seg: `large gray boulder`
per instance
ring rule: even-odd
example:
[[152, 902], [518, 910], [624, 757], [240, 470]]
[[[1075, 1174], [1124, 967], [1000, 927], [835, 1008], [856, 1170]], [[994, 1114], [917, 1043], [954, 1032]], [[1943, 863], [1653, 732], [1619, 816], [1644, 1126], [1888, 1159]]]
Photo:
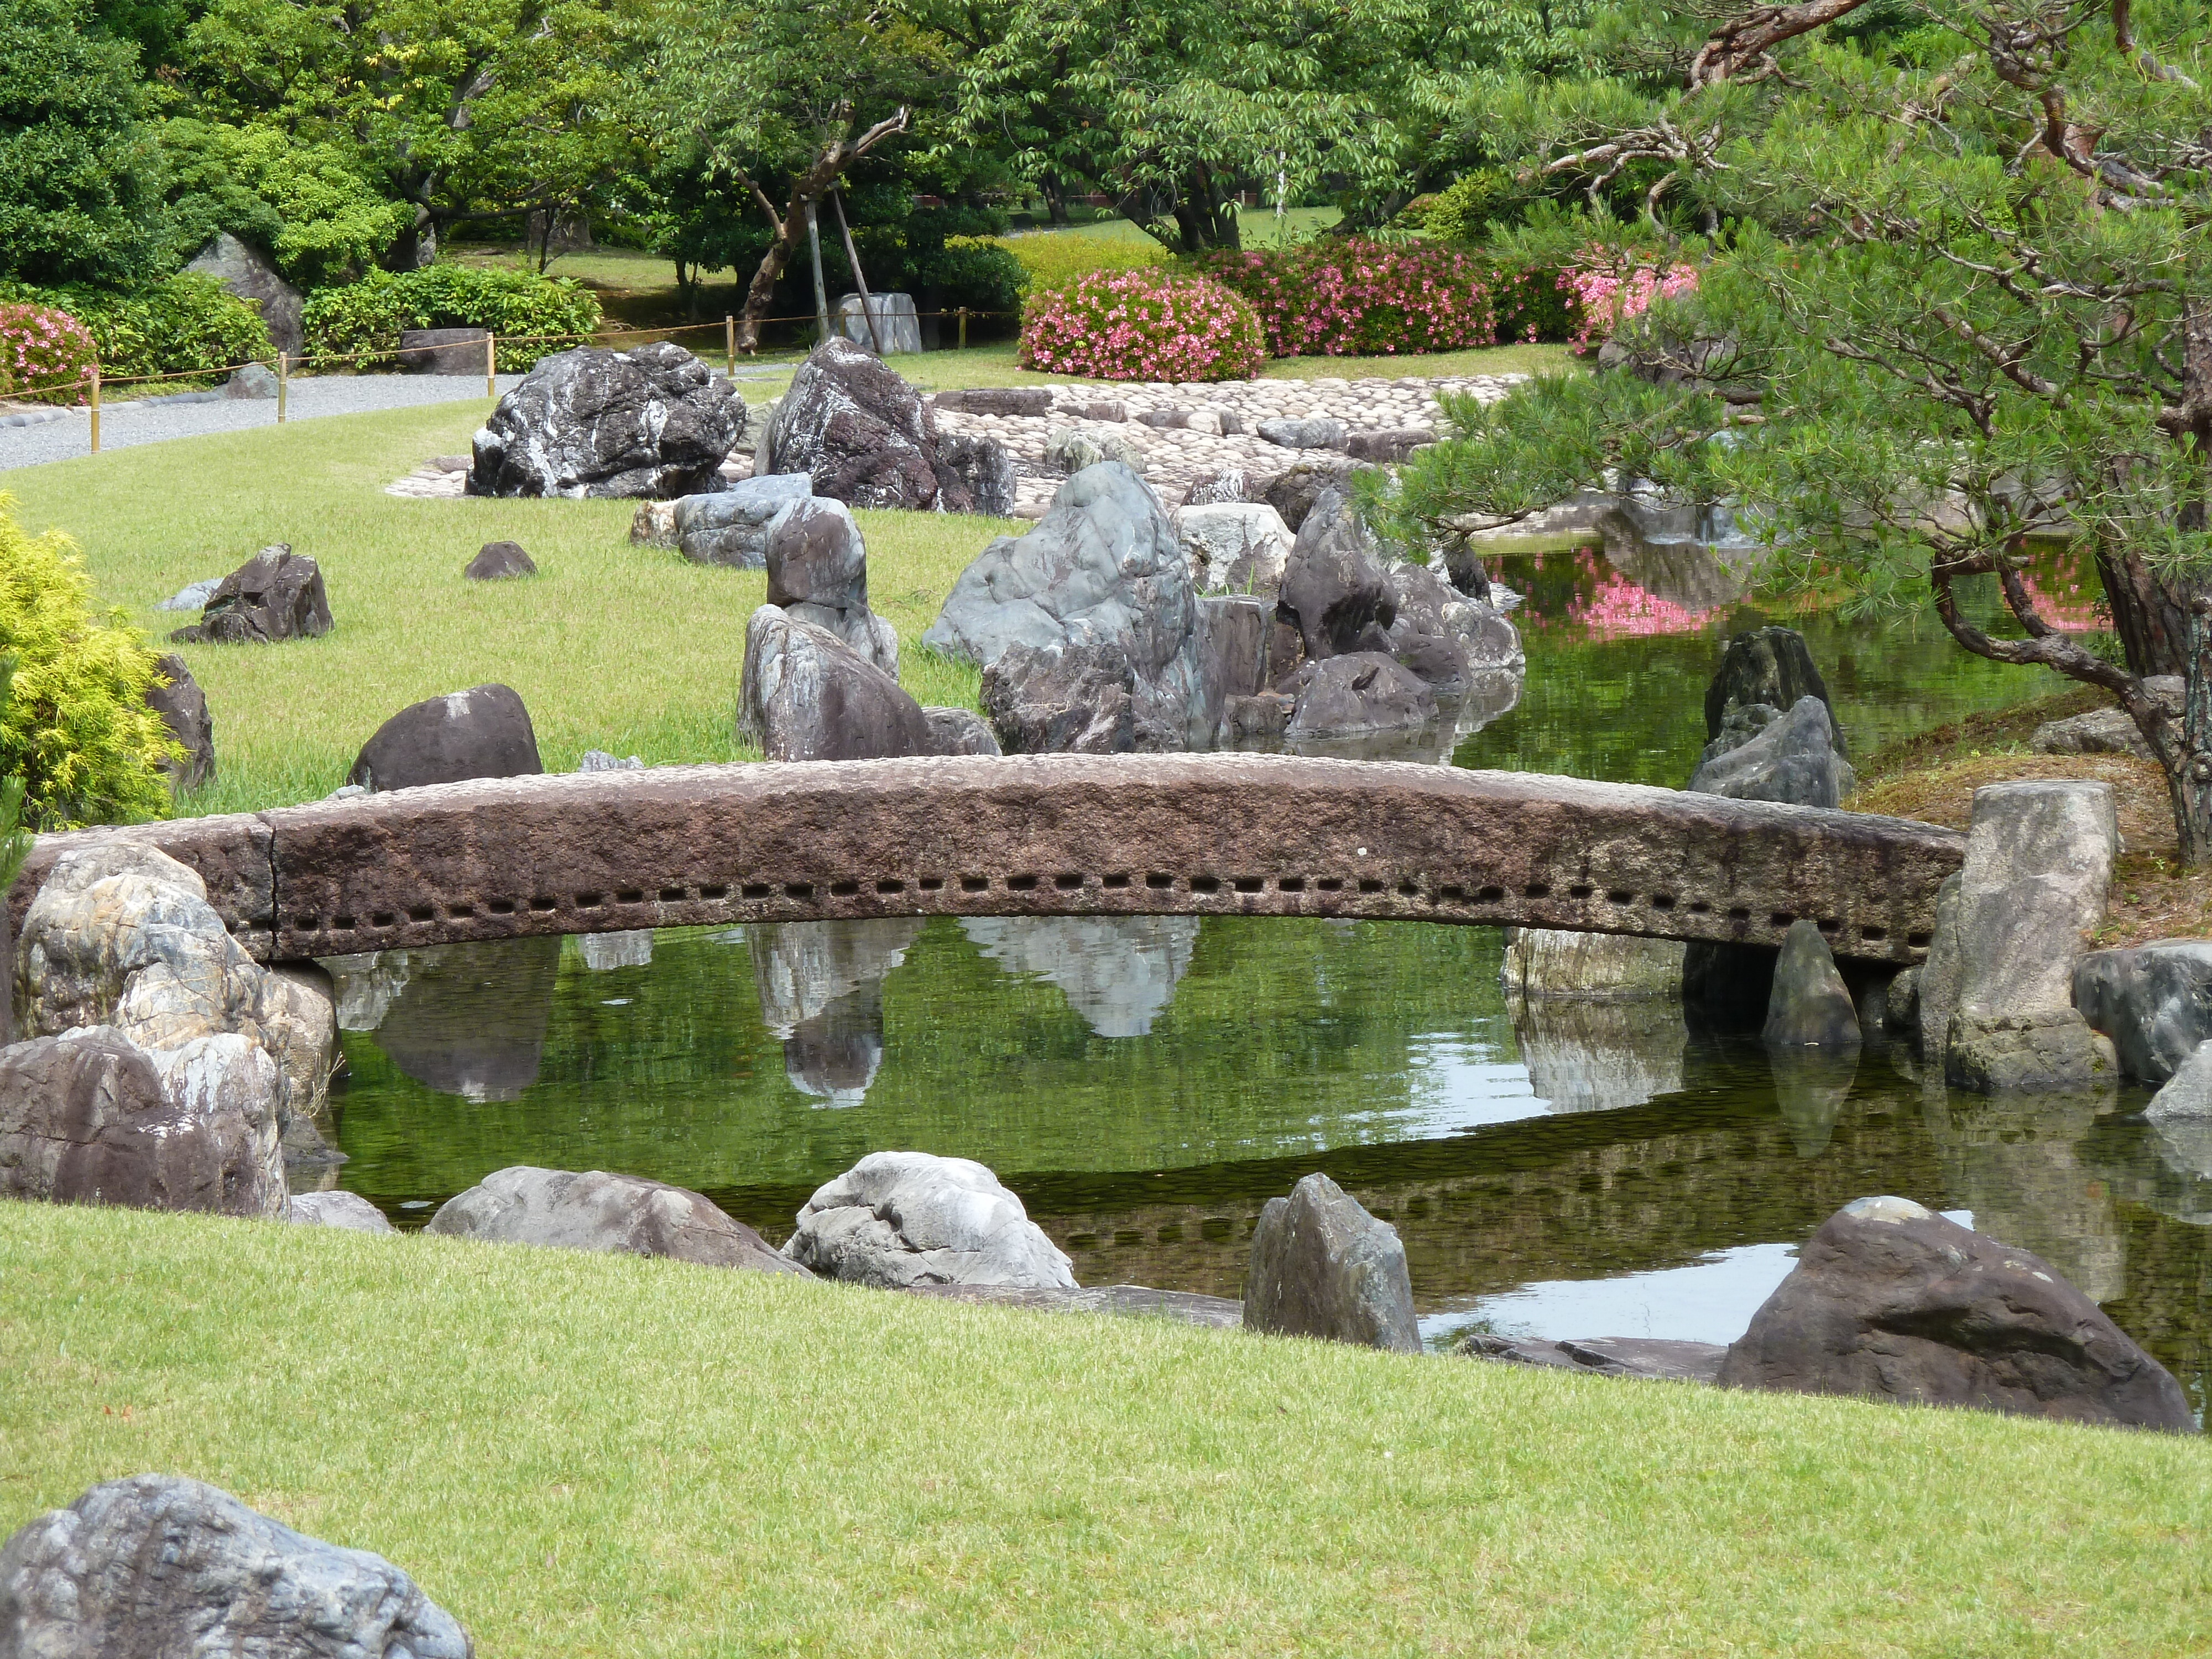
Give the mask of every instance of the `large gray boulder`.
[[1303, 680], [1286, 735], [1291, 739], [1335, 738], [1414, 729], [1434, 723], [1440, 711], [1435, 692], [1419, 677], [1382, 652], [1359, 652], [1309, 664], [1301, 672]]
[[111, 1026], [90, 1026], [0, 1049], [0, 1198], [209, 1212], [266, 1218], [282, 1216], [286, 1200], [275, 1066], [256, 1045], [236, 1033], [199, 1038], [173, 1049], [150, 1053]]
[[319, 637], [331, 630], [332, 618], [319, 566], [313, 559], [293, 553], [289, 544], [279, 544], [263, 548], [253, 558], [222, 579], [206, 602], [200, 623], [171, 632], [173, 642], [264, 643], [289, 639]]
[[868, 608], [866, 545], [851, 511], [842, 501], [811, 497], [792, 502], [771, 524], [763, 552], [768, 580], [766, 604], [783, 609], [794, 620], [825, 629], [895, 680], [898, 671], [898, 642], [892, 626]]
[[[764, 568], [769, 536], [780, 514], [811, 495], [811, 479], [804, 472], [755, 476], [729, 489], [708, 494], [687, 495], [672, 504], [674, 544], [686, 558], [702, 563], [749, 569]], [[641, 539], [634, 528], [633, 540]]]
[[1863, 1036], [1852, 997], [1837, 968], [1827, 941], [1813, 919], [1802, 917], [1790, 926], [1777, 963], [1763, 1038], [1769, 1046], [1790, 1048], [1814, 1046], [1831, 1048], [1858, 1046]]
[[382, 1235], [393, 1235], [398, 1231], [380, 1210], [358, 1194], [334, 1189], [291, 1195], [284, 1218], [294, 1224]]
[[1253, 594], [1273, 599], [1279, 590], [1293, 542], [1292, 534], [1273, 507], [1238, 501], [1194, 504], [1188, 500], [1173, 515], [1172, 522], [1188, 568], [1193, 591], [1203, 594]]
[[1756, 704], [1731, 708], [1717, 737], [1708, 744], [1687, 789], [1735, 799], [1835, 808], [1856, 787], [1855, 774], [1837, 750], [1835, 732], [1826, 703], [1808, 694], [1780, 714], [1772, 706]]
[[[1154, 493], [1126, 466], [1108, 462], [1080, 471], [1062, 486], [1048, 514], [1026, 535], [996, 539], [963, 571], [922, 643], [943, 654], [974, 662], [989, 677], [995, 667], [1008, 686], [998, 703], [1047, 707], [1066, 700], [1059, 695], [1030, 695], [1026, 684], [1041, 675], [1056, 687], [1094, 679], [1122, 688], [1128, 700], [1129, 747], [1171, 751], [1210, 744], [1220, 715], [1208, 671], [1206, 642], [1187, 565], [1172, 526]], [[1001, 740], [1010, 751], [1027, 748], [1032, 726], [1012, 732], [994, 717]], [[1012, 665], [1000, 662], [1017, 647], [1037, 654]]]
[[1486, 600], [1468, 598], [1425, 566], [1399, 561], [1386, 572], [1388, 599], [1394, 615], [1385, 629], [1390, 651], [1398, 661], [1444, 696], [1463, 696], [1480, 678], [1523, 674], [1527, 663], [1516, 628]]
[[33, 1518], [0, 1548], [0, 1653], [10, 1659], [471, 1659], [473, 1648], [464, 1629], [401, 1571], [378, 1555], [306, 1537], [212, 1486], [176, 1476], [143, 1474], [94, 1486], [73, 1504]]
[[1807, 1243], [1792, 1273], [1754, 1316], [1744, 1336], [1731, 1347], [1718, 1377], [1723, 1386], [1863, 1396], [1910, 1405], [1966, 1407], [2039, 1417], [2195, 1433], [2189, 1401], [2172, 1376], [2042, 1258], [1970, 1231], [1904, 1198], [1861, 1198], [1833, 1215]]
[[[2127, 754], [2150, 760], [2153, 752], [2132, 716], [2121, 708], [2106, 707], [2038, 726], [2029, 744], [2034, 752], [2051, 754]], [[2144, 690], [2159, 704], [2169, 720], [2179, 721], [2182, 718], [2186, 684], [2180, 676], [2154, 676], [2142, 681]]]
[[994, 1285], [1075, 1288], [1070, 1260], [1029, 1219], [1020, 1201], [980, 1163], [917, 1152], [890, 1152], [871, 1154], [842, 1176], [819, 1188], [799, 1213], [797, 1230], [783, 1249], [785, 1255], [823, 1276], [889, 1289], [933, 1284]]
[[169, 1055], [203, 1038], [237, 1033], [267, 1054], [276, 1069], [265, 1156], [281, 1186], [282, 1165], [274, 1146], [289, 1117], [318, 1111], [336, 1050], [332, 1023], [308, 985], [260, 968], [230, 935], [209, 902], [199, 873], [149, 847], [118, 842], [72, 851], [56, 861], [25, 915], [15, 959], [15, 1002], [28, 1036], [51, 1036], [89, 1026], [112, 1026], [165, 1065]]
[[654, 342], [623, 352], [585, 346], [544, 358], [505, 397], [472, 441], [473, 461], [466, 491], [474, 495], [676, 498], [710, 489], [746, 422], [743, 403], [726, 380], [715, 379], [700, 360], [672, 342]]
[[840, 500], [856, 507], [966, 513], [976, 511], [976, 501], [957, 471], [942, 461], [933, 412], [914, 389], [871, 352], [842, 337], [834, 337], [816, 349], [797, 371], [756, 450], [756, 474], [807, 472], [815, 495]]
[[179, 793], [198, 789], [216, 775], [216, 759], [212, 733], [213, 721], [204, 695], [179, 655], [167, 653], [157, 659], [155, 682], [147, 693], [147, 703], [160, 715], [183, 753], [180, 758], [162, 762], [173, 791]]
[[757, 608], [748, 623], [737, 721], [738, 736], [759, 744], [769, 759], [781, 761], [885, 758], [933, 753], [931, 727], [923, 709], [892, 677], [827, 629], [796, 617], [773, 604]]
[[302, 293], [281, 276], [271, 260], [228, 232], [222, 232], [205, 244], [185, 268], [189, 271], [214, 277], [228, 293], [255, 306], [277, 351], [297, 357], [303, 350]]
[[837, 301], [833, 315], [833, 327], [847, 339], [861, 347], [886, 355], [918, 354], [923, 350], [920, 317], [913, 295], [902, 292], [870, 294], [865, 301], [858, 293], [846, 294]]
[[2111, 1040], [2124, 1074], [2150, 1083], [2164, 1083], [2212, 1033], [2212, 940], [2176, 939], [2081, 955], [2072, 973], [2072, 1000], [2092, 1028]]
[[[1954, 921], [1948, 933], [1939, 902], [1938, 931], [1920, 982], [1923, 1038], [1932, 1018], [1942, 1025], [1943, 1065], [1949, 1083], [1978, 1091], [2054, 1092], [2080, 1090], [2113, 1077], [2111, 1046], [2100, 1039], [2073, 1006], [2074, 965], [2087, 933], [2102, 918], [2119, 842], [2112, 790], [2106, 784], [2039, 781], [1986, 786], [1976, 792]], [[1956, 971], [1956, 1007], [1942, 1017], [1941, 978]]]
[[1289, 1197], [1268, 1200], [1255, 1231], [1245, 1294], [1245, 1328], [1259, 1332], [1322, 1338], [1410, 1353], [1422, 1352], [1403, 1245], [1394, 1227], [1374, 1218], [1324, 1174], [1302, 1177]]
[[539, 775], [544, 771], [529, 714], [520, 696], [506, 684], [489, 684], [425, 700], [404, 709], [386, 720], [362, 747], [349, 775], [349, 782], [376, 793], [483, 778]]
[[576, 1173], [517, 1165], [494, 1172], [443, 1205], [423, 1230], [429, 1234], [484, 1241], [670, 1258], [700, 1265], [804, 1274], [805, 1270], [776, 1253], [753, 1229], [736, 1221], [696, 1191], [635, 1176], [598, 1171]]

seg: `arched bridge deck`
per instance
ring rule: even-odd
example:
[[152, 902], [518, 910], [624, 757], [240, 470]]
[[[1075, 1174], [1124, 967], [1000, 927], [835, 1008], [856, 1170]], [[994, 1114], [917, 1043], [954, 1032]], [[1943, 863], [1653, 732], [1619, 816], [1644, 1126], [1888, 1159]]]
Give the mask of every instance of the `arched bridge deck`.
[[1838, 957], [1904, 965], [1924, 954], [1940, 883], [1963, 862], [1963, 836], [1921, 823], [1551, 776], [1272, 756], [1188, 755], [933, 759], [693, 767], [472, 781], [262, 812], [42, 837], [10, 897], [16, 922], [50, 864], [66, 849], [116, 837], [150, 842], [198, 869], [231, 931], [260, 960], [295, 958], [517, 936], [708, 924], [915, 915], [1170, 914], [1316, 916], [1530, 926], [1771, 945], [1797, 917], [1816, 919]]

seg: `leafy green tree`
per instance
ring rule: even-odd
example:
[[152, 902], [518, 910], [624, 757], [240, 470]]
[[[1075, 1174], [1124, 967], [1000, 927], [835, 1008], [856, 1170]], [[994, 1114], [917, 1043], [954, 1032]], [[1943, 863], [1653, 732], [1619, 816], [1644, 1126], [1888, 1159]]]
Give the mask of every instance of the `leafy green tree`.
[[[1457, 436], [1412, 464], [1395, 499], [1376, 504], [1406, 534], [1440, 535], [1534, 511], [1610, 470], [1692, 496], [1753, 503], [1785, 582], [1853, 590], [1867, 605], [1928, 604], [1966, 650], [2106, 688], [2130, 713], [2168, 776], [2181, 848], [2191, 864], [2212, 862], [2212, 123], [2202, 7], [2093, 0], [1927, 0], [1917, 30], [1887, 40], [1826, 38], [1859, 8], [1848, 0], [1728, 12], [1692, 49], [1668, 11], [1640, 39], [1680, 67], [1681, 83], [1607, 134], [1583, 119], [1552, 129], [1528, 165], [1598, 181], [1635, 164], [1656, 168], [1641, 198], [1651, 228], [1681, 209], [1729, 225], [1725, 241], [1684, 250], [1706, 261], [1695, 297], [1656, 306], [1625, 340], [1627, 370], [1548, 382], [1491, 410], [1454, 403]], [[2034, 548], [2061, 537], [2094, 547], [2126, 660], [2114, 663], [2055, 626], [2033, 584]], [[1971, 577], [1994, 577], [2014, 625], [2002, 637], [1970, 619], [1958, 590]], [[2186, 714], [2172, 721], [2143, 682], [2159, 672], [2186, 677]]]
[[88, 281], [122, 284], [160, 276], [167, 266], [158, 156], [143, 119], [136, 46], [100, 29], [84, 0], [10, 0], [0, 9], [0, 274], [33, 283]]
[[343, 149], [333, 143], [301, 143], [270, 125], [240, 126], [174, 117], [156, 130], [168, 177], [172, 234], [178, 251], [187, 255], [224, 230], [268, 251], [288, 277], [309, 287], [342, 279], [370, 267], [401, 235], [411, 219], [404, 206], [383, 196], [362, 176]]

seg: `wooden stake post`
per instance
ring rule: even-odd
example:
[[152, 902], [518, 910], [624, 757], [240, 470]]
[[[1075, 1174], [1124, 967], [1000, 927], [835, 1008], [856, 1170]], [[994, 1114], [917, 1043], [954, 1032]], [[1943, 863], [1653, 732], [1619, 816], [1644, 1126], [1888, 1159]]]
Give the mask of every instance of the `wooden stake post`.
[[280, 424], [285, 423], [287, 419], [289, 381], [289, 354], [280, 350], [277, 363], [277, 379], [278, 382], [276, 422]]
[[486, 396], [496, 398], [495, 376], [495, 335], [489, 329], [486, 335], [485, 355]]
[[832, 200], [836, 210], [844, 246], [861, 303], [869, 337], [879, 359], [885, 355], [883, 337], [859, 260], [847, 217], [842, 204], [842, 191], [833, 192]]
[[737, 354], [735, 321], [733, 317], [726, 314], [725, 323], [726, 333], [726, 351], [728, 373], [734, 378]]
[[95, 359], [92, 366], [89, 392], [89, 435], [90, 453], [96, 454], [100, 452], [100, 441], [101, 375], [99, 362]]
[[963, 351], [967, 347], [967, 342], [969, 308], [963, 305], [957, 310], [958, 329], [958, 348]]
[[813, 280], [817, 303], [820, 343], [828, 343], [831, 332], [819, 244], [818, 222], [816, 204], [810, 200], [805, 206], [811, 258]]

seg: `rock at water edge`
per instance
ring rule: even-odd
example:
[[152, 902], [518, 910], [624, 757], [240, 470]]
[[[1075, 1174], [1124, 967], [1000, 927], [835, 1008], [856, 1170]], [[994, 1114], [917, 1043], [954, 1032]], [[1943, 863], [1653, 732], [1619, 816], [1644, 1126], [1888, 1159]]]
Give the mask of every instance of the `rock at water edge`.
[[1776, 964], [1763, 1040], [1770, 1046], [1839, 1048], [1858, 1046], [1863, 1037], [1853, 999], [1835, 964], [1832, 954], [1815, 921], [1802, 917], [1790, 925]]
[[2073, 972], [2072, 1000], [2091, 1026], [2112, 1042], [2125, 1075], [2155, 1084], [2169, 1079], [2201, 1042], [2212, 1038], [2212, 940], [2183, 939], [2092, 952], [2082, 957]]
[[579, 1173], [516, 1165], [494, 1172], [441, 1207], [424, 1230], [426, 1233], [484, 1241], [671, 1258], [699, 1265], [803, 1274], [805, 1270], [776, 1253], [754, 1230], [732, 1218], [697, 1192], [640, 1177], [596, 1171]]
[[2194, 1414], [2175, 1379], [2041, 1258], [1970, 1231], [1905, 1198], [1883, 1197], [1856, 1200], [1833, 1216], [1809, 1239], [1791, 1273], [1755, 1315], [1744, 1337], [1731, 1346], [1718, 1378], [1723, 1386], [1863, 1396], [1905, 1404], [1974, 1407], [2040, 1417], [2195, 1433]]
[[336, 1189], [291, 1195], [286, 1218], [292, 1224], [376, 1234], [396, 1235], [397, 1231], [384, 1213], [367, 1200], [353, 1193]]
[[1256, 1226], [1245, 1294], [1245, 1328], [1260, 1332], [1317, 1337], [1410, 1353], [1422, 1352], [1403, 1246], [1395, 1229], [1373, 1217], [1325, 1175], [1316, 1173], [1300, 1179], [1288, 1198], [1269, 1199]]
[[1021, 1202], [980, 1163], [917, 1152], [890, 1152], [871, 1154], [842, 1176], [818, 1189], [799, 1214], [797, 1230], [783, 1250], [786, 1256], [826, 1277], [890, 1289], [931, 1283], [1075, 1287], [1071, 1262], [1028, 1218]]

